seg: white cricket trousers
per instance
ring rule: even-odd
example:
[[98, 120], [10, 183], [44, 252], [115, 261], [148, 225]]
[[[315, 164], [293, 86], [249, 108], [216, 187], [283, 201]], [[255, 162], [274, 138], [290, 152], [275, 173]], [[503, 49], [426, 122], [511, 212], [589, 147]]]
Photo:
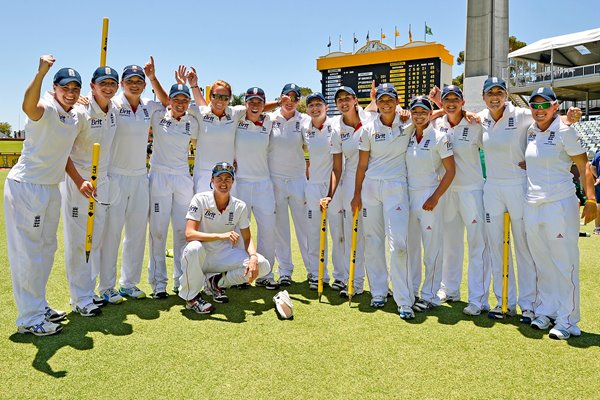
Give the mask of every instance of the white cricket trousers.
[[[243, 249], [237, 247], [233, 247], [224, 251], [207, 251], [200, 241], [190, 241], [184, 248], [181, 261], [183, 275], [180, 282], [179, 296], [185, 300], [191, 300], [197, 296], [205, 285], [205, 281], [206, 275], [217, 273], [223, 273], [224, 287], [226, 288], [248, 282], [248, 279], [244, 274], [245, 267], [249, 261], [247, 252]], [[260, 254], [257, 254], [258, 258], [258, 278], [261, 278], [268, 274], [271, 268], [268, 261]]]
[[[353, 225], [353, 217], [351, 203], [354, 196], [355, 180], [355, 175], [349, 176], [344, 175], [340, 186], [336, 192], [334, 198], [341, 195], [343, 213], [344, 247], [344, 277], [342, 280], [347, 283], [349, 282], [349, 273], [350, 259], [352, 255], [351, 249], [351, 245]], [[358, 221], [358, 229], [356, 241], [356, 256], [354, 278], [354, 290], [359, 291], [364, 289], [365, 270], [365, 263], [364, 250], [365, 246], [364, 237], [364, 228], [362, 212], [359, 212]]]
[[101, 266], [98, 287], [99, 292], [115, 287], [118, 252], [123, 228], [125, 228], [121, 264], [121, 274], [119, 283], [122, 288], [130, 288], [140, 283], [146, 237], [146, 229], [148, 221], [149, 195], [148, 175], [128, 176], [114, 174], [109, 177], [109, 200], [111, 204], [107, 211], [106, 224], [104, 233], [103, 246], [101, 252]]
[[[512, 232], [511, 241], [514, 245], [517, 266], [518, 284], [518, 303], [521, 309], [533, 311], [536, 294], [536, 278], [535, 267], [526, 238], [523, 219], [525, 204], [526, 182], [517, 182], [513, 185], [499, 185], [493, 182], [486, 181], [483, 195], [486, 225], [486, 234], [490, 251], [490, 259], [493, 281], [493, 288], [497, 300], [497, 304], [501, 304], [502, 291], [504, 212], [509, 211]], [[515, 273], [512, 261], [512, 256], [509, 256], [509, 276], [508, 309], [515, 309], [517, 301], [517, 291], [515, 285]]]
[[4, 190], [4, 199], [5, 221], [7, 237], [8, 254], [12, 279], [13, 292], [17, 309], [16, 326], [30, 326], [42, 323], [45, 318], [45, 309], [48, 305], [46, 298], [46, 287], [52, 267], [57, 246], [57, 232], [60, 215], [60, 194], [58, 185], [42, 185], [20, 182], [6, 178]]
[[538, 288], [538, 298], [536, 302], [535, 315], [556, 318], [555, 327], [568, 331], [574, 335], [582, 334], [577, 325], [580, 319], [579, 264], [579, 251], [578, 247], [579, 229], [579, 204], [576, 195], [568, 198], [544, 204], [526, 204], [524, 217], [526, 233], [532, 256], [537, 267]]
[[[237, 181], [236, 193], [235, 196], [246, 203], [248, 210], [254, 217], [257, 227], [257, 252], [264, 256], [272, 267], [274, 263], [275, 255], [275, 228], [276, 224], [275, 201], [273, 185], [270, 179], [255, 181], [243, 180], [241, 179]], [[270, 270], [266, 277], [272, 279], [274, 275]]]
[[185, 232], [186, 214], [193, 196], [193, 182], [190, 175], [177, 175], [153, 171], [149, 175], [150, 204], [149, 223], [149, 254], [148, 279], [154, 293], [166, 291], [168, 279], [166, 261], [166, 244], [168, 233], [169, 222], [171, 222], [173, 237], [174, 268], [173, 273], [174, 287], [179, 287], [179, 280], [182, 274], [181, 269], [181, 256], [183, 248], [186, 244]]
[[275, 254], [279, 267], [279, 276], [283, 275], [292, 276], [294, 266], [292, 262], [290, 230], [290, 224], [288, 207], [291, 212], [296, 236], [300, 252], [307, 272], [309, 263], [307, 256], [307, 236], [305, 212], [305, 196], [306, 178], [288, 178], [272, 177], [274, 191], [276, 210], [275, 249]]
[[204, 170], [200, 169], [196, 170], [195, 168], [193, 178], [193, 183], [194, 193], [198, 193], [206, 191], [210, 191], [212, 190], [210, 186], [211, 181], [212, 177], [212, 170]]
[[[407, 257], [407, 239], [409, 212], [409, 204], [406, 183], [402, 180], [382, 180], [365, 177], [361, 194], [365, 244], [365, 250], [366, 272], [369, 280], [372, 296], [381, 296], [386, 297], [388, 293], [388, 274], [391, 279], [394, 300], [398, 306], [412, 306], [414, 300]], [[390, 260], [389, 275], [386, 261], [385, 240], [387, 235], [390, 254]]]
[[[309, 261], [308, 272], [316, 277], [318, 276], [320, 253], [320, 242], [321, 220], [320, 199], [326, 197], [328, 193], [329, 183], [310, 183], [310, 180], [306, 187], [305, 193], [306, 203], [306, 210], [308, 261]], [[332, 242], [332, 249], [333, 275], [334, 280], [346, 281], [347, 275], [344, 270], [344, 251], [343, 218], [341, 206], [340, 196], [334, 196], [327, 209], [327, 223]], [[324, 282], [329, 282], [329, 275], [327, 271], [328, 259], [328, 244], [326, 239], [325, 246], [325, 265]]]
[[[423, 210], [422, 206], [433, 193], [437, 187], [426, 188], [428, 189], [416, 190], [409, 189], [410, 212], [408, 232], [408, 251], [409, 267], [411, 272], [413, 293], [419, 293], [419, 285], [421, 289], [420, 296], [425, 301], [438, 305], [440, 301], [436, 294], [441, 285], [442, 271], [443, 246], [442, 242], [444, 225], [443, 220], [444, 198], [441, 199], [432, 211]], [[423, 251], [423, 262], [425, 269], [424, 279], [421, 286], [422, 271], [421, 258], [421, 244]]]
[[[82, 308], [92, 303], [97, 276], [100, 269], [100, 250], [102, 246], [107, 207], [98, 203], [94, 203], [94, 221], [92, 245], [89, 262], [86, 262], [85, 249], [88, 213], [88, 199], [82, 195], [77, 187], [70, 177], [66, 176], [64, 181], [59, 184], [62, 200], [62, 215], [64, 235], [64, 245], [66, 273], [70, 292], [70, 301], [72, 306]], [[109, 189], [109, 179], [105, 176], [98, 179], [97, 183], [96, 198], [102, 201], [107, 201]]]
[[444, 199], [443, 260], [441, 289], [449, 295], [460, 296], [460, 287], [462, 278], [464, 249], [464, 232], [466, 227], [468, 251], [468, 301], [481, 309], [489, 309], [489, 289], [491, 277], [491, 270], [489, 264], [489, 256], [485, 238], [484, 210], [483, 205], [483, 190], [457, 191], [450, 189], [445, 193]]

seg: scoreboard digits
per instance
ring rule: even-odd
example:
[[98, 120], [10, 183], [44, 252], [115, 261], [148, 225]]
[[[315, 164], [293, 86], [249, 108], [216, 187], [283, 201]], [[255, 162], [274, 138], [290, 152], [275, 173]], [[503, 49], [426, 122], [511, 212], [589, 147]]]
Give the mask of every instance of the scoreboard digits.
[[329, 106], [329, 115], [339, 115], [334, 100], [335, 91], [341, 86], [349, 86], [355, 90], [358, 98], [359, 104], [364, 107], [371, 101], [370, 97], [371, 81], [375, 80], [376, 85], [383, 83], [392, 83], [398, 90], [399, 102], [402, 107], [406, 109], [411, 98], [416, 95], [427, 95], [433, 86], [441, 87], [441, 58], [430, 58], [429, 59], [411, 60], [369, 65], [324, 70], [322, 83], [323, 91]]

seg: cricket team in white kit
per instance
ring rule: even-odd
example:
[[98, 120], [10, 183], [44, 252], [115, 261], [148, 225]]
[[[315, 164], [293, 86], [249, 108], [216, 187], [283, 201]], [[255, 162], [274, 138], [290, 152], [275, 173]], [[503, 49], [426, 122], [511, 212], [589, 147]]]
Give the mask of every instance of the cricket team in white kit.
[[[462, 91], [454, 85], [432, 90], [429, 97], [442, 109], [437, 111], [426, 96], [412, 98], [408, 112], [399, 109], [396, 88], [386, 83], [372, 90], [373, 103], [363, 111], [352, 88], [342, 86], [333, 96], [341, 116], [329, 118], [324, 95], [315, 92], [306, 98], [307, 115], [296, 110], [301, 94], [297, 84], [284, 85], [279, 110], [266, 114], [278, 104], [266, 102], [265, 92], [256, 86], [247, 90], [244, 106], [230, 107], [231, 87], [222, 80], [212, 84], [209, 105], [198, 88], [195, 70], [180, 69], [168, 95], [155, 77], [153, 58], [144, 66], [125, 66], [121, 78], [122, 93], [115, 97], [120, 77], [111, 67], [99, 67], [92, 76], [90, 95], [77, 104], [83, 82], [75, 69], [62, 67], [53, 77], [54, 90], [40, 98], [42, 80], [54, 63], [53, 56], [41, 56], [38, 72], [25, 93], [23, 108], [28, 117], [22, 156], [6, 178], [4, 198], [8, 247], [19, 332], [43, 336], [60, 332], [67, 313], [49, 307], [44, 293], [57, 246], [56, 232], [61, 209], [65, 236], [65, 262], [73, 311], [85, 316], [99, 315], [103, 304], [120, 304], [126, 297], [141, 299], [147, 295], [139, 288], [148, 222], [150, 227], [148, 277], [154, 299], [167, 298], [166, 240], [169, 221], [173, 228], [174, 258], [173, 291], [186, 301], [186, 308], [202, 314], [212, 312], [215, 307], [200, 296], [204, 291], [217, 303], [227, 303], [226, 287], [253, 284], [270, 289], [291, 285], [293, 270], [290, 237], [290, 210], [310, 290], [318, 289], [320, 211], [326, 209], [332, 247], [332, 288], [347, 297], [352, 216], [359, 216], [354, 295], [363, 294], [365, 275], [369, 281], [372, 307], [383, 307], [391, 294], [403, 319], [410, 319], [447, 301], [459, 301], [464, 251], [463, 236], [466, 228], [468, 248], [468, 303], [462, 312], [475, 316], [486, 310], [490, 319], [516, 315], [517, 304], [521, 310], [521, 321], [537, 329], [550, 329], [550, 338], [563, 339], [579, 335], [578, 208], [570, 167], [575, 162], [584, 180], [587, 198], [583, 214], [586, 223], [596, 217], [595, 196], [585, 154], [574, 131], [565, 123], [577, 119], [578, 109], [571, 110], [565, 122], [558, 116], [558, 99], [549, 87], [532, 92], [530, 110], [508, 104], [506, 84], [500, 78], [488, 78], [482, 90], [487, 109], [476, 115], [464, 112]], [[511, 261], [508, 313], [501, 312], [503, 215], [509, 211], [516, 254], [518, 286]], [[88, 201], [96, 201], [92, 248], [88, 262], [85, 249]], [[93, 143], [100, 143], [102, 149], [95, 181], [91, 181]], [[146, 166], [146, 144], [150, 127], [154, 138], [149, 173]], [[125, 227], [119, 290], [116, 286], [118, 250]], [[141, 98], [148, 77], [159, 101]], [[190, 142], [196, 146], [194, 176], [189, 174], [188, 157]], [[249, 231], [251, 214], [257, 220], [257, 247]], [[491, 277], [498, 306], [490, 310], [489, 293]], [[487, 180], [483, 177], [480, 150], [485, 154]], [[279, 280], [274, 280], [273, 267], [277, 260]], [[389, 267], [386, 258], [386, 239], [389, 250]], [[330, 284], [327, 269], [323, 281]]]

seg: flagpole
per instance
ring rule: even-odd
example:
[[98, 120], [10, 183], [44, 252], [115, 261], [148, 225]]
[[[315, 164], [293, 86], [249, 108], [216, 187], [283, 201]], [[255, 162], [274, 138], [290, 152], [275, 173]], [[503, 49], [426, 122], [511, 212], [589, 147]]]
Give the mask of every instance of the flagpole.
[[397, 45], [397, 26], [395, 26], [394, 35], [394, 47], [398, 46]]
[[355, 51], [355, 49], [356, 39], [355, 32], [353, 32], [353, 49], [352, 53], [356, 52]]
[[426, 42], [427, 26], [427, 24], [425, 20], [424, 40]]
[[341, 43], [342, 45], [341, 33], [339, 36], [338, 46], [339, 48], [339, 52], [341, 52]]

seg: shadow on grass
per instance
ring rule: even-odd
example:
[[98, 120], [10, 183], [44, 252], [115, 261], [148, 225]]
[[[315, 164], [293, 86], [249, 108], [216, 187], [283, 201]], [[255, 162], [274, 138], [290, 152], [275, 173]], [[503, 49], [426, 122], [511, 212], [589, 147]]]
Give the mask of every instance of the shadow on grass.
[[176, 296], [171, 296], [166, 299], [156, 300], [149, 299], [139, 300], [128, 300], [119, 305], [108, 305], [102, 308], [102, 314], [95, 317], [84, 317], [74, 312], [68, 313], [68, 319], [62, 323], [64, 331], [55, 335], [44, 337], [39, 337], [32, 335], [15, 333], [8, 338], [14, 343], [33, 344], [38, 350], [32, 362], [32, 366], [37, 370], [56, 378], [64, 378], [69, 372], [64, 370], [54, 371], [48, 362], [62, 347], [71, 347], [78, 350], [90, 350], [94, 348], [94, 341], [88, 334], [96, 331], [105, 335], [125, 336], [133, 333], [132, 325], [125, 321], [130, 314], [145, 320], [157, 319], [160, 315], [160, 311], [166, 311], [175, 305], [184, 302]]

